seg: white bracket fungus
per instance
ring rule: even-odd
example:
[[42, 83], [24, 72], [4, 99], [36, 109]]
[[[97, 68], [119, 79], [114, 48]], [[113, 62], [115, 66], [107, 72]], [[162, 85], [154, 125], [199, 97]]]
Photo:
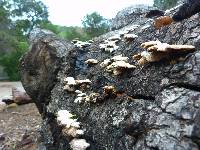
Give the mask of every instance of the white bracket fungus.
[[80, 128], [80, 123], [76, 121], [78, 120], [71, 117], [75, 116], [68, 111], [66, 110], [59, 110], [57, 114], [57, 119], [58, 123], [62, 125], [63, 126], [65, 127], [62, 130], [63, 135], [69, 136], [73, 138], [70, 143], [70, 145], [73, 150], [86, 150], [90, 145], [91, 144], [87, 143], [85, 139], [77, 139], [78, 136], [79, 138], [79, 136], [84, 134], [84, 131], [78, 128]]
[[74, 87], [76, 84], [76, 82], [73, 77], [68, 77], [64, 79], [64, 82], [66, 82], [66, 85], [64, 86], [64, 90], [66, 90], [70, 92], [71, 92], [75, 90]]
[[78, 137], [79, 135], [83, 135], [84, 133], [84, 131], [79, 129], [80, 127], [80, 122], [77, 122], [77, 119], [73, 119], [74, 115], [69, 112], [70, 111], [64, 110], [59, 110], [57, 114], [57, 120], [60, 125], [64, 126], [64, 128], [62, 130], [63, 134], [69, 136], [74, 137]]
[[66, 90], [70, 92], [76, 91], [75, 90], [75, 86], [78, 85], [85, 84], [89, 84], [92, 82], [88, 79], [82, 80], [76, 80], [72, 77], [68, 77], [64, 79], [64, 82], [66, 82], [66, 85], [64, 86], [64, 90]]
[[120, 35], [117, 35], [117, 34], [107, 39], [110, 41], [117, 41], [121, 40]]
[[186, 51], [190, 51], [195, 49], [195, 47], [191, 45], [170, 45], [166, 43], [162, 43], [160, 44], [154, 45], [148, 48], [147, 50], [151, 52], [155, 51], [166, 52], [177, 52]]
[[77, 41], [74, 45], [79, 48], [83, 48], [87, 47], [91, 45], [91, 43], [87, 42]]
[[73, 77], [68, 77], [64, 79], [64, 83], [65, 82], [69, 85], [76, 85], [76, 83]]
[[89, 65], [97, 64], [98, 62], [98, 60], [94, 59], [89, 59], [84, 62]]
[[118, 75], [122, 73], [122, 71], [126, 69], [130, 69], [135, 68], [135, 66], [128, 63], [127, 64], [128, 58], [129, 57], [123, 57], [122, 55], [119, 55], [115, 56], [113, 58], [104, 60], [100, 65], [102, 67], [106, 67], [106, 70], [109, 72], [113, 73], [114, 75]]
[[93, 40], [89, 40], [88, 43], [92, 43], [91, 44], [95, 42]]
[[159, 41], [151, 41], [143, 43], [142, 42], [141, 47], [142, 47], [148, 50], [141, 53], [133, 56], [134, 57], [132, 58], [137, 60], [139, 65], [143, 65], [148, 62], [157, 62], [165, 58], [168, 58], [172, 53], [175, 54], [185, 54], [185, 52], [190, 52], [195, 50], [195, 47], [191, 45], [171, 45], [166, 43], [162, 43]]
[[73, 149], [71, 150], [86, 150], [90, 145], [91, 144], [87, 143], [85, 139], [74, 139], [69, 143], [71, 148]]
[[112, 63], [111, 59], [105, 59], [100, 65], [101, 67], [105, 67]]
[[126, 40], [130, 41], [133, 40], [138, 37], [137, 35], [133, 34], [125, 34], [124, 36], [125, 40]]
[[113, 61], [123, 61], [127, 62], [128, 61], [128, 57], [124, 57], [121, 55], [116, 55], [118, 56], [114, 56], [114, 57], [110, 59]]
[[77, 85], [84, 84], [88, 84], [93, 83], [88, 79], [84, 79], [86, 80], [75, 80], [75, 81]]
[[124, 69], [130, 69], [135, 68], [135, 66], [125, 62], [126, 61], [118, 61], [114, 62], [108, 66], [107, 66], [106, 70], [109, 72], [111, 72], [115, 75], [118, 75], [122, 73]]
[[147, 49], [145, 48], [149, 48], [151, 46], [161, 44], [161, 42], [157, 40], [158, 41], [151, 41], [145, 42], [141, 44], [141, 47]]
[[110, 52], [111, 53], [119, 48], [116, 44], [116, 42], [117, 42], [122, 39], [119, 37], [121, 36], [117, 35], [112, 37], [111, 37], [107, 40], [103, 41], [105, 42], [99, 45], [100, 49], [102, 49], [106, 51], [106, 52]]
[[89, 96], [85, 93], [80, 93], [76, 96], [78, 97], [73, 101], [76, 103], [88, 103], [89, 102], [96, 103], [97, 99], [100, 95], [99, 93], [91, 93]]

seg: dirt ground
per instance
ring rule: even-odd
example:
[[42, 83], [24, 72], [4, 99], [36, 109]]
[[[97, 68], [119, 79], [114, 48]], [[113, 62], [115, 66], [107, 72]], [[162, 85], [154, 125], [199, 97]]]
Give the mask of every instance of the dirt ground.
[[[29, 103], [31, 104], [21, 105], [11, 104], [2, 112], [0, 112], [0, 150], [37, 150], [40, 143], [39, 129], [40, 129], [41, 118], [39, 113], [34, 103]], [[5, 96], [9, 96], [11, 93], [11, 88], [14, 87], [21, 88], [19, 89], [23, 90], [23, 88], [20, 82], [0, 82], [0, 99]]]

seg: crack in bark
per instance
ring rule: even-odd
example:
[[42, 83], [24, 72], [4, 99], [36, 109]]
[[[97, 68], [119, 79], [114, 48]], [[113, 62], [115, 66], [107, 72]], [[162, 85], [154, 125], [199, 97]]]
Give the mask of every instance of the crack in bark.
[[175, 87], [182, 88], [194, 91], [199, 92], [200, 92], [200, 86], [188, 84], [186, 83], [172, 83], [168, 85], [164, 88], [172, 87], [171, 86]]
[[140, 99], [152, 101], [155, 101], [155, 96], [148, 96], [140, 94], [136, 94], [134, 95], [128, 95], [128, 97], [131, 97], [133, 99]]

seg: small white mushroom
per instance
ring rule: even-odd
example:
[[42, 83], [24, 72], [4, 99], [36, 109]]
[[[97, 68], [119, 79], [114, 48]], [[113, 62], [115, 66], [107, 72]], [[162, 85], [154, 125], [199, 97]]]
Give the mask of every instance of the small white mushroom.
[[86, 150], [89, 146], [90, 148], [90, 144], [85, 141], [87, 140], [83, 139], [73, 139], [70, 143], [70, 148], [71, 146], [72, 150]]
[[105, 41], [104, 43], [99, 45], [100, 49], [102, 49], [106, 51], [106, 52], [110, 52], [110, 53], [118, 49], [119, 48], [116, 44], [116, 41]]
[[106, 47], [105, 50], [107, 52], [113, 53], [112, 52], [116, 50], [114, 48], [110, 48]]
[[74, 103], [82, 103], [84, 101], [84, 97], [77, 97], [74, 101]]
[[120, 35], [115, 35], [109, 38], [107, 39], [110, 41], [117, 41], [121, 40]]
[[72, 127], [68, 128], [63, 128], [62, 131], [63, 134], [69, 137], [69, 136], [75, 138], [75, 137], [79, 137], [79, 136], [84, 134], [84, 131], [76, 128], [75, 127]]
[[74, 89], [74, 85], [76, 85], [76, 83], [73, 77], [68, 77], [64, 79], [64, 82], [66, 82], [66, 85], [64, 86], [64, 90], [66, 90], [70, 92], [72, 92], [76, 89]]
[[78, 128], [80, 128], [80, 122], [77, 122], [77, 119], [74, 119], [71, 117], [75, 116], [68, 111], [66, 110], [59, 110], [57, 114], [57, 120], [60, 125], [62, 125], [63, 129], [62, 128], [62, 133], [67, 136], [76, 137], [77, 137], [84, 134], [84, 131]]
[[94, 59], [89, 59], [84, 62], [90, 65], [99, 63], [98, 62], [98, 60]]
[[100, 65], [101, 67], [105, 67], [109, 65], [111, 62], [111, 60], [109, 59], [105, 59]]
[[75, 44], [79, 41], [77, 40], [72, 40], [72, 43]]
[[89, 40], [88, 43], [94, 43], [94, 41], [93, 40]]
[[73, 77], [68, 77], [63, 80], [69, 85], [76, 85], [76, 83]]
[[141, 30], [144, 30], [152, 26], [149, 24], [148, 24], [143, 26], [142, 25]]
[[110, 59], [113, 61], [123, 61], [127, 62], [128, 61], [128, 57], [122, 57], [122, 55], [116, 55], [118, 56], [114, 56], [114, 57]]
[[75, 115], [72, 115], [69, 111], [65, 110], [59, 110], [57, 114], [58, 115], [57, 118], [58, 122], [62, 125], [65, 125], [68, 129], [71, 125], [71, 124], [77, 121], [76, 119], [72, 119], [72, 117]]
[[104, 49], [108, 46], [105, 44], [101, 44], [99, 45], [100, 49]]
[[84, 79], [86, 80], [75, 80], [75, 83], [79, 85], [80, 84], [85, 84], [83, 83], [87, 84], [90, 84], [92, 82], [88, 79]]
[[85, 97], [86, 95], [86, 93], [81, 93], [76, 96], [78, 97]]
[[125, 34], [124, 37], [126, 40], [132, 40], [138, 37], [137, 35], [133, 34]]
[[122, 73], [122, 69], [130, 69], [135, 68], [135, 66], [125, 62], [126, 61], [117, 61], [115, 62], [114, 62], [108, 66], [106, 67], [108, 68], [106, 68], [108, 72], [113, 72], [114, 75], [118, 75]]
[[157, 40], [158, 41], [151, 41], [142, 43], [141, 46], [143, 48], [147, 48], [151, 46], [161, 44], [161, 42]]
[[107, 67], [108, 68], [135, 68], [135, 66], [125, 62], [126, 61], [115, 61], [117, 62], [113, 62], [112, 64]]
[[76, 47], [83, 48], [87, 47], [91, 45], [91, 44], [92, 43], [79, 41], [74, 44]]
[[101, 95], [98, 93], [91, 93], [88, 98], [90, 99], [87, 99], [91, 102], [96, 103], [97, 102], [97, 98]]
[[121, 32], [120, 30], [119, 35], [122, 36], [128, 33], [130, 31], [124, 30], [122, 31]]
[[80, 94], [83, 92], [79, 90], [75, 90], [75, 93]]

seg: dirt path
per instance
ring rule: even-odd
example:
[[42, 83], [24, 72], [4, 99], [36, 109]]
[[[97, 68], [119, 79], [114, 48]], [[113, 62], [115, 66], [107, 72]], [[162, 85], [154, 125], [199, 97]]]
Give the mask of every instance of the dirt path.
[[[14, 105], [9, 107], [5, 110], [2, 112], [0, 112], [0, 150], [36, 150], [39, 144], [39, 131], [41, 120], [40, 114], [39, 113], [34, 103], [29, 103], [31, 104], [21, 105]], [[10, 96], [11, 94], [11, 89], [12, 87], [16, 87], [20, 89], [20, 90], [24, 90], [20, 82], [0, 82], [0, 100], [2, 98], [1, 97]]]

